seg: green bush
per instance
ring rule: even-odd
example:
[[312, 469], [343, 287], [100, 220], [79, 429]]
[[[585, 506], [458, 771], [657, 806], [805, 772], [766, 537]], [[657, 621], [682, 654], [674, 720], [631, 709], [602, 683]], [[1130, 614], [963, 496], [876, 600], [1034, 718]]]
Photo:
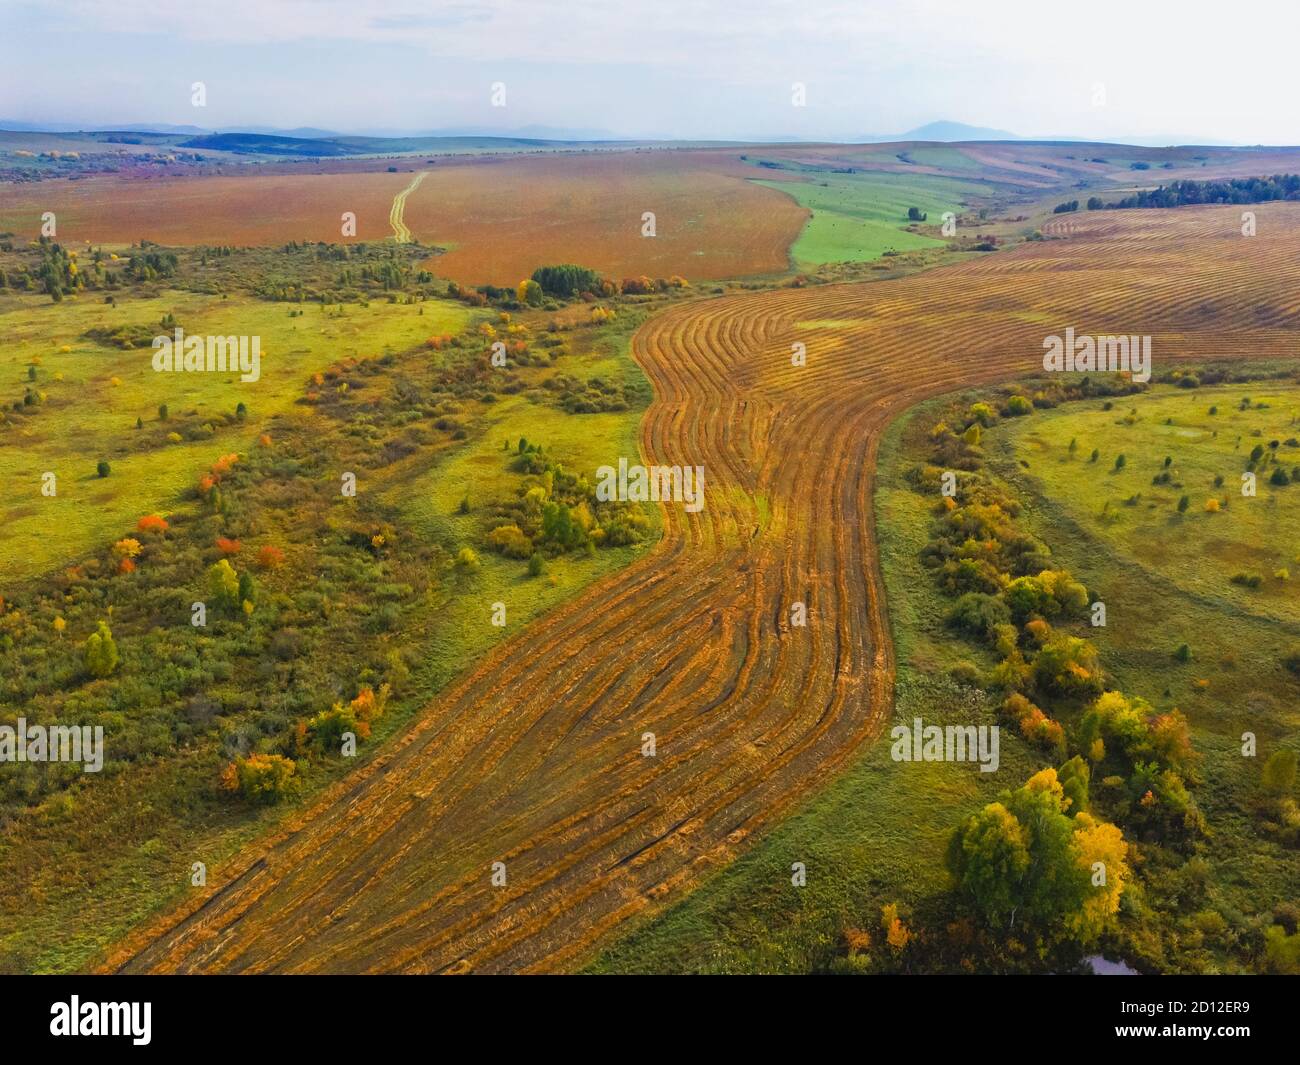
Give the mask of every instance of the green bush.
[[95, 677], [106, 677], [114, 671], [119, 661], [118, 652], [107, 622], [101, 620], [98, 624], [97, 631], [89, 636], [84, 646], [84, 660], [87, 670]]
[[948, 615], [948, 622], [958, 628], [984, 639], [999, 625], [1009, 623], [1012, 615], [1008, 606], [999, 597], [977, 592], [968, 592], [960, 597]]
[[1283, 665], [1291, 672], [1300, 677], [1300, 645], [1296, 645], [1283, 655], [1282, 661]]

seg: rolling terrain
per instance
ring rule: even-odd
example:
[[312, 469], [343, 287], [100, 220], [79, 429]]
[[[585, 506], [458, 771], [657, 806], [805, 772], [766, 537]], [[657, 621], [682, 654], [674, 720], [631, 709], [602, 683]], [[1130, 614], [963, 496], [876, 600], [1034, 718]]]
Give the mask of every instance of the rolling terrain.
[[[104, 962], [107, 970], [136, 971], [546, 971], [574, 968], [616, 932], [680, 896], [825, 781], [881, 730], [890, 716], [893, 666], [873, 524], [874, 468], [882, 432], [898, 414], [927, 397], [1040, 368], [1043, 336], [1064, 331], [1151, 334], [1156, 367], [1181, 359], [1294, 357], [1300, 320], [1300, 262], [1293, 237], [1300, 205], [1259, 205], [1259, 236], [1244, 239], [1236, 207], [1086, 214], [1050, 224], [1045, 241], [898, 281], [743, 294], [680, 305], [650, 319], [636, 335], [634, 354], [656, 391], [640, 435], [645, 462], [705, 466], [707, 507], [700, 515], [665, 506], [663, 539], [649, 555], [544, 617], [502, 645], [425, 710], [409, 733], [269, 839], [211, 874], [210, 887], [124, 941]], [[789, 624], [795, 602], [809, 606], [806, 629]], [[640, 754], [645, 732], [656, 734], [657, 755]], [[796, 343], [807, 345], [807, 366], [790, 364]], [[491, 884], [493, 862], [505, 862], [506, 884]]]

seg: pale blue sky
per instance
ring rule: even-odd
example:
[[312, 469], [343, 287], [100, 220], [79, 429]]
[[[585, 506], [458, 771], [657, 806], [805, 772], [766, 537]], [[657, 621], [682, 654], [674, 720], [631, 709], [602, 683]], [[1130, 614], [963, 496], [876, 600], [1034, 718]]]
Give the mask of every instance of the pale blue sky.
[[[605, 129], [624, 136], [680, 138], [823, 137], [833, 139], [897, 132], [940, 118], [1034, 134], [1123, 140], [1162, 135], [1250, 143], [1300, 143], [1293, 68], [1300, 8], [1293, 0], [1263, 0], [1239, 18], [1221, 4], [1153, 5], [1114, 0], [1067, 6], [1044, 0], [647, 0], [505, 0], [441, 3], [394, 0], [63, 0], [59, 3], [0, 0], [0, 118], [38, 122], [315, 126], [340, 130], [550, 126]], [[202, 80], [207, 86], [207, 108], [190, 105], [190, 84]], [[506, 84], [506, 108], [489, 106], [493, 82]], [[807, 84], [807, 107], [791, 106], [791, 85]]]

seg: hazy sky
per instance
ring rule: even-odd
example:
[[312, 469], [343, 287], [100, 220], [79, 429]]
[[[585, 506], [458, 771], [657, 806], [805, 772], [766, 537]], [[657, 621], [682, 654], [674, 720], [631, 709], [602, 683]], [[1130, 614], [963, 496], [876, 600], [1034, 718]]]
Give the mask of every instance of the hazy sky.
[[[1241, 7], [1191, 0], [1176, 5], [1104, 0], [1082, 5], [1012, 0], [476, 0], [434, 2], [405, 0], [0, 0], [0, 118], [40, 122], [311, 126], [340, 130], [551, 126], [604, 129], [626, 136], [680, 138], [826, 137], [899, 132], [939, 118], [1033, 134], [1120, 140], [1165, 135], [1248, 143], [1300, 144], [1295, 67], [1300, 15], [1297, 0], [1269, 0]], [[192, 107], [190, 85], [206, 83], [207, 107]], [[792, 106], [792, 83], [806, 84], [806, 107]], [[505, 108], [491, 106], [491, 85], [506, 85]]]

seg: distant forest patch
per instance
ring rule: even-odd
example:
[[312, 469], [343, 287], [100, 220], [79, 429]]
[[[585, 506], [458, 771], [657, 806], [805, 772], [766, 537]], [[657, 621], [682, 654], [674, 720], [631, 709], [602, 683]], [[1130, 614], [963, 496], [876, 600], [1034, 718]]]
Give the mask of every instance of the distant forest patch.
[[[1141, 191], [1113, 203], [1103, 205], [1109, 209], [1138, 208], [1159, 208], [1201, 204], [1246, 204], [1282, 200], [1300, 200], [1300, 175], [1287, 174], [1256, 178], [1203, 181], [1189, 180], [1175, 181], [1152, 190]], [[1089, 201], [1089, 209], [1097, 209], [1092, 205], [1101, 203], [1095, 198]]]

